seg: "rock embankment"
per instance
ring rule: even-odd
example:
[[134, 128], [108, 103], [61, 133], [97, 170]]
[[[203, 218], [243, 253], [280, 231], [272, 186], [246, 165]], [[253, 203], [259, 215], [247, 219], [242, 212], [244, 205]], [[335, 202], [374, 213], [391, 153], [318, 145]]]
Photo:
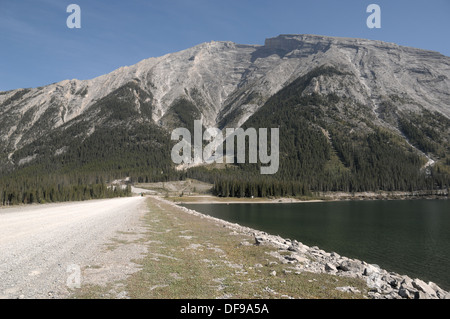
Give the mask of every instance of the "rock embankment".
[[[269, 244], [277, 247], [281, 250], [285, 250], [291, 252], [290, 256], [280, 254], [280, 261], [283, 257], [288, 263], [297, 263], [296, 268], [300, 271], [308, 271], [316, 273], [327, 273], [340, 276], [345, 276], [362, 279], [366, 281], [369, 289], [369, 296], [375, 299], [450, 299], [450, 293], [445, 291], [433, 282], [426, 283], [419, 279], [412, 279], [407, 276], [384, 270], [377, 265], [371, 264], [355, 259], [348, 258], [340, 255], [334, 252], [330, 253], [326, 252], [315, 246], [309, 247], [295, 240], [286, 239], [261, 232], [254, 232], [255, 240], [255, 244], [259, 245], [264, 244]], [[345, 291], [352, 292], [352, 287], [341, 287]]]
[[[355, 259], [348, 258], [340, 255], [334, 252], [328, 253], [315, 246], [311, 247], [305, 245], [295, 240], [292, 240], [273, 235], [237, 224], [218, 219], [178, 205], [172, 202], [158, 198], [188, 213], [205, 218], [211, 219], [234, 231], [248, 235], [253, 236], [255, 245], [270, 245], [276, 247], [277, 250], [274, 255], [279, 258], [280, 262], [284, 264], [289, 264], [291, 271], [301, 272], [326, 273], [338, 276], [343, 276], [362, 279], [367, 282], [370, 297], [374, 299], [450, 299], [450, 293], [442, 289], [436, 284], [432, 282], [426, 283], [419, 279], [412, 279], [406, 275], [402, 275], [382, 269], [377, 265], [371, 264]], [[351, 293], [356, 292], [354, 287], [339, 287], [338, 289]]]

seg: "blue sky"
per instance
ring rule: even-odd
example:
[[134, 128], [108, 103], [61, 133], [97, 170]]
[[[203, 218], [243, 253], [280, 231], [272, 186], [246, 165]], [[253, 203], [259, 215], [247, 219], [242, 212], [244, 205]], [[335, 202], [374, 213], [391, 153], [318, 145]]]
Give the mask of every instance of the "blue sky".
[[[145, 58], [155, 57], [188, 48], [203, 42], [223, 40], [246, 44], [263, 44], [265, 38], [285, 34], [313, 34], [374, 39], [437, 51], [450, 57], [450, 0], [431, 0], [427, 1], [409, 0], [279, 0], [275, 1], [259, 0], [120, 0], [0, 0], [0, 91], [21, 88], [41, 86], [67, 79], [89, 79], [112, 71], [122, 66], [134, 64]], [[366, 25], [366, 7], [373, 2], [381, 6], [382, 29], [369, 29]], [[81, 29], [68, 29], [66, 19], [70, 14], [65, 11], [70, 3], [78, 4], [81, 9]]]

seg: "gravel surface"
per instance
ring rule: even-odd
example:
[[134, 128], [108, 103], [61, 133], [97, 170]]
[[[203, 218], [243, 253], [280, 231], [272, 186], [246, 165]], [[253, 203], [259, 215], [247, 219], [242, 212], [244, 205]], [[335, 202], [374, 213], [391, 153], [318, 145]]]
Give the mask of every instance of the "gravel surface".
[[70, 203], [28, 206], [0, 209], [0, 298], [23, 298], [27, 299], [66, 298], [81, 284], [91, 283], [100, 284], [117, 280], [136, 270], [131, 260], [146, 252], [144, 243], [139, 243], [138, 238], [145, 230], [142, 219], [147, 210], [144, 198], [140, 197], [123, 198]]

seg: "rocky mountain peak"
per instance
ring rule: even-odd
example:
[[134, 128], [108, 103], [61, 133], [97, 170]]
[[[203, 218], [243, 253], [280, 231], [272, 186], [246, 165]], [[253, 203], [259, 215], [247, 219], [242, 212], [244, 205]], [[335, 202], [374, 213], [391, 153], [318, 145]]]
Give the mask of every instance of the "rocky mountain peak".
[[[179, 101], [187, 101], [193, 115], [202, 115], [205, 126], [222, 126], [239, 127], [272, 96], [298, 78], [315, 69], [325, 66], [337, 67], [343, 75], [322, 76], [312, 81], [306, 91], [324, 95], [333, 93], [339, 96], [352, 99], [369, 108], [381, 123], [395, 127], [395, 120], [388, 121], [384, 113], [389, 109], [393, 120], [396, 111], [416, 111], [424, 109], [450, 117], [450, 58], [436, 52], [404, 47], [380, 41], [312, 35], [287, 35], [266, 39], [264, 45], [247, 45], [224, 41], [214, 41], [203, 43], [188, 49], [159, 57], [146, 59], [134, 65], [122, 67], [108, 74], [89, 80], [67, 80], [39, 88], [0, 92], [0, 139], [2, 147], [11, 152], [97, 107], [101, 100], [126, 86], [133, 96], [134, 109], [140, 114], [151, 114], [151, 120], [163, 127], [171, 127], [173, 120], [179, 117]], [[385, 105], [395, 105], [390, 109]]]

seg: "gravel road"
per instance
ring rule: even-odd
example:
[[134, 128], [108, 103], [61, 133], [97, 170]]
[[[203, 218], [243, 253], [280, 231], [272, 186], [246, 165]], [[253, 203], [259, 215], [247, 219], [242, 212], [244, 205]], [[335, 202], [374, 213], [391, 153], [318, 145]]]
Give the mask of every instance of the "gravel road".
[[55, 204], [0, 209], [0, 299], [9, 298], [41, 299], [46, 298], [67, 298], [70, 292], [86, 282], [85, 274], [91, 266], [90, 281], [96, 282], [98, 278], [110, 280], [115, 272], [118, 276], [132, 272], [133, 266], [131, 260], [144, 252], [143, 245], [132, 244], [122, 248], [108, 249], [108, 245], [115, 244], [111, 240], [125, 234], [133, 234], [135, 240], [143, 228], [143, 217], [146, 211], [145, 199], [141, 197], [124, 198]]

